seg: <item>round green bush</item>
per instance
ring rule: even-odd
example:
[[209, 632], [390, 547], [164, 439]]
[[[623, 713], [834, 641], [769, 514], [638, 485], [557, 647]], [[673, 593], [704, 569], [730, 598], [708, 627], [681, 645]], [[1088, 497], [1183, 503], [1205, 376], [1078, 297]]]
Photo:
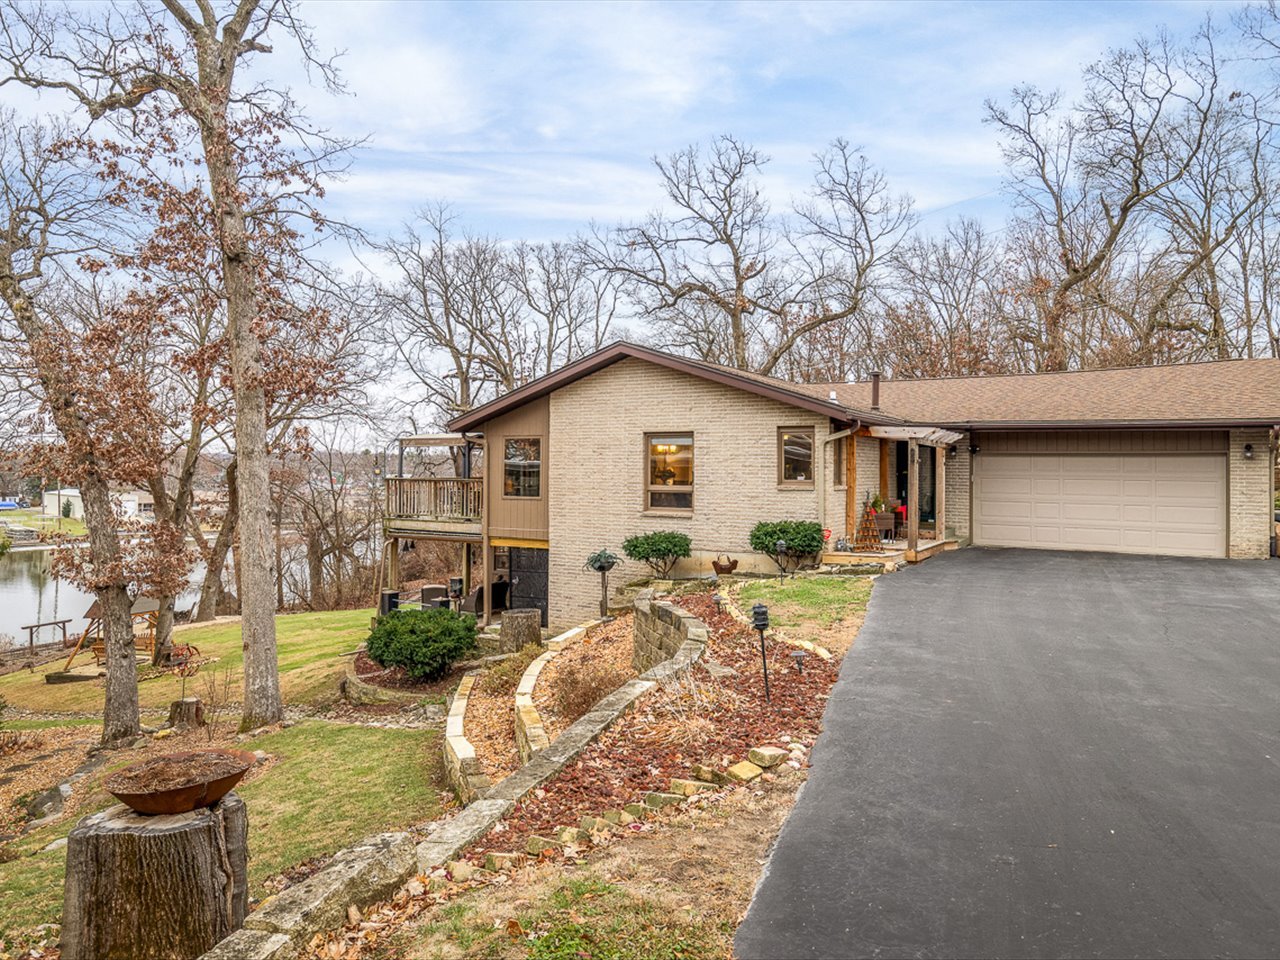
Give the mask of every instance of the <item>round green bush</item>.
[[674, 531], [656, 531], [629, 537], [622, 544], [624, 554], [631, 559], [646, 562], [656, 577], [663, 578], [667, 576], [678, 559], [690, 557], [691, 551], [691, 540], [688, 535]]
[[435, 680], [447, 673], [451, 665], [476, 649], [476, 618], [443, 608], [431, 608], [426, 610], [406, 609], [394, 610], [379, 618], [367, 641], [367, 656], [384, 667], [403, 667], [408, 675], [416, 679], [428, 681]]
[[[750, 533], [749, 542], [752, 549], [770, 556], [785, 570], [789, 561], [793, 567], [806, 559], [814, 557], [822, 551], [824, 542], [823, 529], [817, 522], [785, 520], [771, 522], [763, 521], [756, 524]], [[776, 543], [780, 540], [786, 543], [786, 554], [779, 556], [776, 551]]]

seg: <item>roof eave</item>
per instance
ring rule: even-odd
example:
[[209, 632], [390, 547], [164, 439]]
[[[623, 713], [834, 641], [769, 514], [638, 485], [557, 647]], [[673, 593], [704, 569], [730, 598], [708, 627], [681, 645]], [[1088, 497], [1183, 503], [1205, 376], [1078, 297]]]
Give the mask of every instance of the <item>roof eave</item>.
[[1015, 431], [1030, 430], [1131, 429], [1218, 429], [1246, 427], [1274, 427], [1280, 424], [1280, 417], [1267, 418], [1223, 418], [1144, 420], [1138, 419], [1108, 420], [1081, 419], [1071, 420], [1051, 420], [967, 421], [963, 422], [929, 421], [934, 425], [969, 432], [987, 430]]

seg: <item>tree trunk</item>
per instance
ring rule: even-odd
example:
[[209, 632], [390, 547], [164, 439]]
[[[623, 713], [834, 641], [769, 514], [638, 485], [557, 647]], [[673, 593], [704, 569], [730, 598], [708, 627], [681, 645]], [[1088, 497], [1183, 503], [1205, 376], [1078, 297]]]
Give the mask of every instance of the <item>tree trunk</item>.
[[541, 611], [535, 608], [507, 610], [502, 614], [499, 643], [499, 653], [509, 653], [518, 651], [528, 644], [540, 644], [542, 640], [541, 625]]
[[197, 696], [171, 701], [168, 719], [168, 726], [172, 728], [185, 729], [202, 727], [206, 725], [202, 702]]
[[[106, 659], [106, 682], [102, 743], [110, 744], [138, 736], [140, 729], [136, 658], [131, 612], [132, 601], [127, 588], [122, 580], [94, 591], [100, 608]], [[80, 487], [89, 537], [91, 555], [95, 565], [104, 567], [118, 560], [120, 548], [107, 482], [97, 475], [83, 477]]]
[[324, 580], [323, 563], [324, 549], [321, 539], [321, 532], [315, 525], [308, 525], [306, 532], [306, 555], [308, 574], [308, 590], [311, 609], [323, 609]]
[[172, 630], [174, 626], [176, 598], [171, 595], [161, 597], [158, 601], [159, 605], [155, 630], [155, 641], [152, 660], [153, 665], [166, 666], [170, 662], [172, 654]]
[[196, 613], [193, 619], [197, 622], [206, 622], [215, 619], [222, 596], [222, 575], [231, 546], [236, 533], [239, 503], [235, 460], [227, 467], [225, 475], [228, 492], [228, 506], [208, 561]]
[[121, 803], [82, 819], [68, 836], [62, 929], [62, 956], [67, 960], [132, 960], [197, 957], [242, 926], [247, 910], [247, 815], [244, 803], [232, 792], [213, 807], [173, 816], [153, 817], [135, 814]]

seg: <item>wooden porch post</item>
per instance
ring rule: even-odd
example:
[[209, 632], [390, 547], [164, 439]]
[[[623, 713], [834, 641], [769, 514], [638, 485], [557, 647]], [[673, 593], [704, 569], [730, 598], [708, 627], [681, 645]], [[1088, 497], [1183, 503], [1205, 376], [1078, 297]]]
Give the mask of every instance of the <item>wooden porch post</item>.
[[913, 437], [908, 440], [908, 559], [912, 559], [918, 547], [920, 510], [919, 493], [919, 440]]
[[389, 542], [389, 565], [387, 589], [399, 591], [400, 587], [400, 540], [396, 537], [392, 537]]
[[948, 447], [935, 447], [935, 539], [939, 541], [946, 539], [945, 526], [945, 472]]
[[846, 488], [845, 521], [845, 538], [851, 539], [856, 537], [860, 518], [859, 492], [857, 488], [857, 437], [851, 433], [845, 440], [845, 453], [844, 476]]
[[472, 544], [464, 541], [462, 555], [462, 591], [464, 596], [469, 596], [471, 590]]
[[879, 492], [881, 499], [887, 502], [889, 498], [889, 442], [885, 439], [879, 439]]

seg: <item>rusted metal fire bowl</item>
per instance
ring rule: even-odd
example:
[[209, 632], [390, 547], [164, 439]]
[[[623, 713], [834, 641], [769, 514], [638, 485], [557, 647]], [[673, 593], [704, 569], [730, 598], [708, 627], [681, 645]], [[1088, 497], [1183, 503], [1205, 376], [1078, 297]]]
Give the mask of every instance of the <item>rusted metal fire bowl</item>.
[[[150, 815], [180, 814], [213, 805], [234, 787], [256, 763], [254, 753], [238, 750], [213, 749], [166, 754], [129, 765], [106, 779], [105, 786], [118, 799], [139, 814]], [[135, 781], [161, 766], [164, 760], [165, 783], [179, 781], [172, 786], [140, 791], [129, 780]], [[190, 775], [184, 776], [180, 770], [184, 764], [190, 768]]]

